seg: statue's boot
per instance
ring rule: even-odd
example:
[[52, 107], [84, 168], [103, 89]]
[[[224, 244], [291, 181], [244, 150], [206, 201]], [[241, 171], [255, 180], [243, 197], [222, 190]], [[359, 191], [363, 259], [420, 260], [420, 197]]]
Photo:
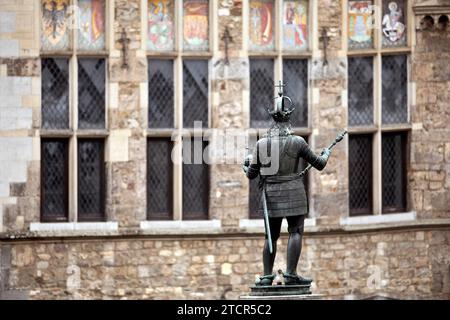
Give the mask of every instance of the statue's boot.
[[313, 280], [309, 278], [306, 278], [296, 274], [290, 274], [284, 273], [285, 285], [310, 285]]
[[271, 286], [273, 282], [274, 278], [275, 280], [275, 275], [273, 274], [269, 275], [265, 275], [260, 277], [255, 283], [256, 286]]

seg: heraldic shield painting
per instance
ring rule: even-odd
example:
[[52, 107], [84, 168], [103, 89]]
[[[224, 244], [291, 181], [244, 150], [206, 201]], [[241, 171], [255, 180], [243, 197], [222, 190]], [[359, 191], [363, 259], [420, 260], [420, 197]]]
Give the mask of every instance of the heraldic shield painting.
[[148, 30], [147, 49], [151, 51], [174, 51], [174, 1], [166, 0], [148, 0]]
[[405, 0], [401, 0], [399, 1], [383, 1], [383, 8], [382, 31], [383, 36], [382, 41], [383, 47], [395, 47], [406, 46], [407, 42], [406, 30], [405, 15], [404, 11], [405, 5]]
[[101, 50], [105, 48], [105, 0], [78, 0], [78, 48], [81, 50], [88, 51]]
[[373, 1], [349, 1], [348, 6], [348, 45], [349, 49], [365, 49], [373, 47], [373, 31], [372, 33], [374, 23], [373, 18]]
[[207, 0], [186, 0], [183, 4], [183, 49], [187, 51], [207, 51], [209, 48], [209, 29], [208, 27], [209, 5]]
[[41, 44], [42, 50], [49, 51], [53, 51], [66, 50], [70, 48], [70, 34], [68, 17], [69, 15], [69, 0], [42, 0], [42, 17]]
[[249, 49], [255, 51], [270, 50], [274, 50], [274, 38], [273, 34], [274, 30], [274, 1], [266, 0], [262, 0], [260, 1], [250, 1], [250, 15], [249, 20], [250, 28], [250, 34]]
[[299, 1], [283, 1], [283, 49], [291, 51], [298, 50], [304, 50], [308, 49], [308, 2], [303, 0]]

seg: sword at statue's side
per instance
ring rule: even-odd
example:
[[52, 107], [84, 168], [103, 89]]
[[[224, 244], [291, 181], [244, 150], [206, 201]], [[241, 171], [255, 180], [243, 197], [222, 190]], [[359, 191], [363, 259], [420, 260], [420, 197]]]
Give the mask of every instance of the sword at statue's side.
[[[336, 144], [342, 140], [347, 133], [347, 130], [344, 130], [336, 136], [335, 140], [329, 145], [328, 149], [331, 150]], [[310, 165], [309, 163], [308, 165], [304, 170], [299, 173], [299, 176], [303, 176], [307, 174], [308, 172], [312, 167], [311, 163]]]

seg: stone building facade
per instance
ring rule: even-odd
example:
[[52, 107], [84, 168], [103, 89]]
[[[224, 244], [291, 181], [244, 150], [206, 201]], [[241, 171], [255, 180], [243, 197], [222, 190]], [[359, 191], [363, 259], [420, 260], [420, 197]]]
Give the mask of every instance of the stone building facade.
[[[246, 292], [262, 269], [263, 223], [252, 215], [252, 189], [232, 155], [238, 145], [224, 146], [218, 137], [225, 133], [238, 135], [263, 119], [255, 115], [254, 104], [258, 101], [259, 71], [271, 64], [270, 86], [301, 67], [288, 68], [285, 59], [303, 60], [306, 72], [295, 80], [303, 83], [303, 108], [308, 120], [294, 129], [317, 151], [326, 146], [343, 127], [350, 133], [335, 149], [324, 172], [311, 172], [308, 181], [310, 205], [299, 272], [314, 278], [313, 291], [331, 298], [366, 298], [376, 296], [395, 298], [450, 298], [450, 25], [450, 2], [445, 0], [419, 0], [397, 1], [395, 8], [384, 1], [342, 1], [320, 0], [300, 1], [307, 13], [297, 25], [308, 35], [305, 44], [295, 37], [294, 50], [285, 50], [285, 25], [289, 19], [284, 1], [258, 1], [222, 0], [196, 1], [202, 11], [206, 2], [206, 15], [177, 0], [172, 13], [174, 46], [162, 52], [152, 49], [149, 17], [152, 0], [110, 0], [103, 6], [103, 33], [87, 44], [79, 41], [83, 34], [78, 30], [95, 33], [93, 26], [83, 29], [76, 23], [96, 20], [78, 20], [76, 8], [104, 1], [56, 1], [24, 0], [1, 0], [0, 13], [0, 298], [51, 299], [91, 298], [138, 299], [156, 298], [177, 299], [236, 298]], [[159, 155], [151, 153], [153, 142], [173, 138], [176, 147], [186, 133], [184, 121], [191, 111], [183, 103], [191, 89], [185, 70], [207, 67], [206, 115], [210, 147], [217, 152], [205, 178], [181, 165], [162, 162], [161, 171], [170, 172], [170, 185], [166, 191], [151, 183], [147, 164]], [[152, 96], [159, 83], [151, 81], [152, 67], [165, 59], [173, 61], [173, 97], [167, 96], [174, 106], [172, 129], [151, 125]], [[102, 217], [85, 215], [83, 182], [81, 151], [94, 140], [101, 146], [96, 157], [104, 166], [98, 190]], [[57, 123], [68, 122], [67, 127], [49, 126], [46, 73], [65, 58], [67, 75], [67, 115], [58, 114]], [[103, 83], [103, 118], [101, 127], [84, 127], [83, 119], [98, 111], [85, 109], [80, 88], [94, 96], [86, 82], [92, 78], [82, 78], [84, 58], [104, 62], [96, 65]], [[47, 193], [45, 167], [58, 161], [45, 162], [45, 146], [65, 141], [66, 168], [50, 167], [51, 171], [68, 170], [62, 189]], [[405, 117], [403, 121], [384, 121], [388, 104], [398, 98], [405, 103], [403, 113], [386, 115]], [[369, 122], [359, 123], [353, 98], [370, 100]], [[54, 194], [64, 197], [65, 214], [54, 218], [46, 204]], [[166, 215], [154, 217], [150, 201], [168, 200]], [[354, 150], [361, 155], [370, 155], [362, 169], [349, 162]], [[390, 163], [386, 146], [393, 146], [395, 156], [403, 160], [400, 166]], [[387, 185], [389, 165], [397, 169], [396, 184]], [[397, 46], [386, 45], [384, 36], [399, 41], [401, 33], [405, 42]], [[206, 204], [206, 215], [195, 216], [199, 201]], [[392, 56], [404, 56], [404, 62], [389, 68]], [[44, 36], [59, 33], [61, 48]], [[280, 251], [275, 268], [284, 268], [284, 251]], [[268, 26], [267, 18], [274, 16], [274, 25], [268, 29], [254, 30]], [[65, 16], [57, 25], [44, 20]], [[373, 18], [375, 28], [370, 34], [367, 23]], [[205, 109], [192, 117], [205, 120]], [[389, 72], [396, 84], [382, 77]], [[189, 28], [206, 25], [207, 31]], [[369, 69], [373, 76], [360, 78]], [[182, 50], [200, 45], [201, 50]], [[286, 232], [279, 241], [286, 245]], [[269, 37], [256, 35], [268, 30]], [[372, 88], [368, 93], [359, 82]], [[264, 15], [261, 7], [273, 10]], [[360, 59], [372, 57], [368, 64]], [[190, 18], [195, 24], [183, 24]]]

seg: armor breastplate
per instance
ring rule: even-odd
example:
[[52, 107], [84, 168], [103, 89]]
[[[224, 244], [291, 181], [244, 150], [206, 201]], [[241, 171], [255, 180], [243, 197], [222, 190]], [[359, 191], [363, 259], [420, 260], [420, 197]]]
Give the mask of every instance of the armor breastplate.
[[261, 170], [261, 175], [274, 175], [272, 172], [269, 174], [265, 174], [266, 168], [270, 167], [271, 164], [270, 159], [273, 159], [271, 152], [278, 152], [278, 171], [275, 175], [280, 176], [289, 175], [298, 172], [298, 165], [299, 161], [298, 154], [298, 146], [295, 142], [294, 136], [276, 136], [274, 137], [269, 137], [261, 139], [259, 143], [260, 152]]

